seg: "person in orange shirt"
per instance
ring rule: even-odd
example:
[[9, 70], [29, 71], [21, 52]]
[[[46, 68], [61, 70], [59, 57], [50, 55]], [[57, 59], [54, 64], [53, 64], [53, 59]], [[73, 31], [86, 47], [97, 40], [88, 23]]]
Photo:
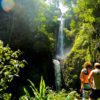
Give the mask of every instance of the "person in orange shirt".
[[[88, 77], [91, 71], [90, 67], [91, 69], [91, 63], [89, 62], [85, 62], [83, 66], [84, 67], [81, 71], [80, 76], [81, 85], [80, 92], [82, 92], [82, 96], [83, 100], [85, 99], [83, 98], [88, 98], [89, 97], [90, 85], [91, 84], [92, 85], [93, 80], [91, 76], [90, 82], [89, 84]], [[86, 91], [88, 91], [88, 95], [87, 96]]]

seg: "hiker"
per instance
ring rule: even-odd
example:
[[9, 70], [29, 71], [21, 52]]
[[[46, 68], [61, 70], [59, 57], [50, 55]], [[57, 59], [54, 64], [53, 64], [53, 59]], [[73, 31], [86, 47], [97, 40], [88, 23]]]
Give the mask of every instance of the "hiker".
[[90, 82], [89, 84], [88, 77], [91, 71], [90, 66], [91, 68], [91, 63], [89, 62], [85, 62], [83, 66], [84, 67], [81, 71], [80, 75], [81, 85], [80, 91], [82, 94], [82, 98], [84, 99], [85, 98], [89, 98], [90, 86], [91, 83], [92, 85], [92, 77], [90, 78]]
[[100, 98], [100, 63], [95, 63], [94, 66], [95, 69], [92, 70], [89, 75], [88, 79], [90, 82], [91, 77], [93, 77], [93, 85], [91, 85], [92, 91], [90, 94], [90, 96], [89, 100], [94, 100], [94, 99], [98, 100], [96, 99]]

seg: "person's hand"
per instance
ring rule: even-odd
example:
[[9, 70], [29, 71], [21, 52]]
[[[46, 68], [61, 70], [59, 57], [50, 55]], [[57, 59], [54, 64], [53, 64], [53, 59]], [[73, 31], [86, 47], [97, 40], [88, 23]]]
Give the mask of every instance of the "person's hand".
[[80, 88], [80, 92], [82, 92], [82, 89], [84, 88]]

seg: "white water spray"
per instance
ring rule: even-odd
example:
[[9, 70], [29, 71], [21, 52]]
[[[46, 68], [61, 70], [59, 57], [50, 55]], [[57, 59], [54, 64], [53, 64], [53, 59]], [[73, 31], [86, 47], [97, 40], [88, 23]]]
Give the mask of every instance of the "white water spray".
[[59, 65], [61, 65], [59, 60], [58, 59], [62, 60], [64, 56], [64, 40], [63, 42], [64, 38], [63, 31], [64, 20], [62, 14], [59, 19], [60, 23], [59, 31], [57, 37], [58, 35], [57, 39], [58, 37], [57, 42], [57, 48], [56, 55], [56, 59], [53, 60], [55, 73], [55, 84], [56, 90], [60, 90], [61, 88], [61, 66]]
[[64, 22], [63, 14], [61, 14], [60, 18], [58, 20], [60, 21], [60, 25], [57, 39], [57, 49], [56, 58], [59, 59], [63, 59], [64, 55], [64, 36], [63, 32]]
[[61, 72], [60, 67], [60, 63], [57, 59], [53, 59], [54, 66], [55, 74], [55, 84], [56, 90], [60, 90], [61, 88], [61, 74], [60, 70]]
[[65, 8], [61, 3], [58, 8], [61, 10], [61, 15], [59, 19], [58, 19], [60, 23], [58, 35], [57, 33], [57, 49], [55, 57], [56, 55], [56, 57], [53, 61], [54, 65], [55, 75], [55, 84], [56, 90], [60, 90], [62, 85], [61, 82], [61, 63], [65, 56], [64, 55], [64, 36], [63, 32], [64, 24], [64, 18], [63, 17], [64, 13], [68, 10], [66, 9]]

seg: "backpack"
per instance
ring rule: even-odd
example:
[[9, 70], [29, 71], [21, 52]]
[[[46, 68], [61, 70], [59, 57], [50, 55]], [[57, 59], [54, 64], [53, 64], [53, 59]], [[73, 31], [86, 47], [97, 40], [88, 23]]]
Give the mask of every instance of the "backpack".
[[88, 73], [88, 69], [86, 68], [85, 67], [83, 71], [85, 75], [86, 75], [90, 74]]

